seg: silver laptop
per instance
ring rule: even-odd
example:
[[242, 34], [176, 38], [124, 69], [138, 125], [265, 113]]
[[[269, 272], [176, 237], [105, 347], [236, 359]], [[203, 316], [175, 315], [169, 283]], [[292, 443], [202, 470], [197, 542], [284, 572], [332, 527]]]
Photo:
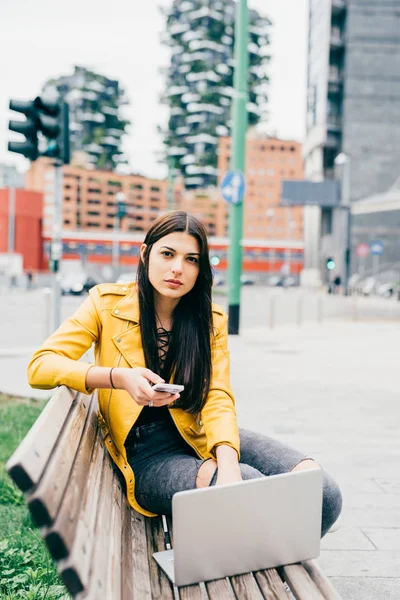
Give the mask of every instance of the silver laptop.
[[152, 554], [154, 558], [172, 582], [179, 586], [187, 585], [293, 563], [318, 557], [320, 549], [322, 506], [322, 469], [310, 469], [225, 485], [180, 492], [173, 496], [172, 508], [174, 549]]

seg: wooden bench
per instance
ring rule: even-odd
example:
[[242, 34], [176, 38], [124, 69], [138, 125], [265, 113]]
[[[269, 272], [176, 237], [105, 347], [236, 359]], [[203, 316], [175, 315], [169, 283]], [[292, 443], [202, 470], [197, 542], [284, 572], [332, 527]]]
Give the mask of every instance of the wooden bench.
[[[139, 514], [128, 505], [118, 476], [103, 443], [101, 431], [97, 422], [97, 395], [87, 396], [61, 387], [54, 394], [37, 420], [7, 464], [7, 471], [25, 495], [30, 511], [53, 558], [56, 562], [58, 571], [69, 592], [74, 598], [100, 600], [134, 600], [167, 599], [198, 600], [206, 598], [221, 600], [238, 598], [247, 599], [289, 600], [294, 597], [298, 600], [336, 600], [340, 598], [314, 561], [238, 576], [186, 587], [174, 588], [151, 556], [153, 552], [165, 549], [162, 518], [147, 518]], [[289, 584], [293, 596], [287, 592]], [[173, 533], [169, 522], [171, 538]]]

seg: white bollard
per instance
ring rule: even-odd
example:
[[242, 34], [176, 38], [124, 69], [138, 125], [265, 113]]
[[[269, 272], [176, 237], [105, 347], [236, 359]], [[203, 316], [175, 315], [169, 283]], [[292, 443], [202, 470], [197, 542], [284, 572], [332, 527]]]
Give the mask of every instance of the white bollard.
[[44, 339], [47, 339], [52, 332], [52, 323], [53, 319], [52, 316], [53, 312], [52, 299], [52, 288], [43, 288], [44, 299], [43, 303], [44, 309]]
[[273, 329], [275, 325], [275, 296], [271, 295], [269, 301], [269, 326], [272, 330]]
[[303, 312], [303, 297], [300, 295], [298, 295], [297, 301], [296, 320], [298, 326], [301, 326], [302, 322]]
[[351, 303], [352, 301], [352, 320], [354, 321], [358, 321], [358, 308], [357, 297], [358, 296], [354, 295], [350, 298], [352, 298]]
[[323, 320], [323, 299], [322, 295], [319, 295], [317, 298], [317, 320], [319, 324], [321, 324]]

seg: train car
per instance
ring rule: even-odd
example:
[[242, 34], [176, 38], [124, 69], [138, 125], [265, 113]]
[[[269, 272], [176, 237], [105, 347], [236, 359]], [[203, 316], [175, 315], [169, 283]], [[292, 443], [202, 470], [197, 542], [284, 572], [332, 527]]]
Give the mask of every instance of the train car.
[[[141, 234], [131, 234], [107, 232], [102, 233], [81, 231], [77, 232], [65, 231], [63, 235], [63, 260], [80, 260], [83, 264], [112, 265], [116, 254], [121, 269], [131, 270], [136, 268], [139, 258], [139, 250], [144, 238]], [[303, 268], [304, 246], [303, 242], [289, 241], [248, 240], [244, 239], [242, 244], [243, 248], [243, 259], [242, 268], [245, 273], [280, 273], [284, 265], [288, 265], [291, 274], [298, 275]], [[228, 256], [229, 238], [223, 238], [209, 237], [210, 256], [216, 271], [226, 272], [228, 264]], [[44, 237], [44, 252], [48, 261], [51, 240]]]

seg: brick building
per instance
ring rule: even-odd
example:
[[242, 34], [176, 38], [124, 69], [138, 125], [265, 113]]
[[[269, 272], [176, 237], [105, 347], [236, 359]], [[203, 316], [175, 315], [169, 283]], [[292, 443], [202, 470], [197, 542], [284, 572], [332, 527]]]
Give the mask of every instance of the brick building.
[[[168, 210], [168, 181], [151, 179], [138, 175], [126, 175], [100, 171], [89, 170], [68, 165], [63, 168], [63, 228], [65, 232], [83, 230], [95, 233], [114, 229], [117, 202], [116, 197], [119, 192], [124, 192], [127, 212], [122, 222], [121, 231], [127, 233], [146, 233], [161, 212]], [[251, 131], [247, 139], [246, 194], [244, 209], [243, 237], [249, 240], [259, 240], [279, 243], [303, 241], [303, 209], [299, 207], [279, 207], [283, 179], [303, 179], [303, 163], [300, 143], [256, 136]], [[228, 205], [222, 198], [218, 188], [186, 190], [182, 179], [177, 179], [174, 185], [173, 206], [197, 216], [205, 225], [209, 235], [213, 237], [228, 237]], [[31, 165], [26, 181], [27, 188], [43, 192], [43, 235], [48, 238], [51, 234], [54, 209], [54, 169], [48, 159], [40, 159]], [[224, 137], [219, 140], [219, 156], [218, 167], [220, 180], [229, 167], [231, 148], [231, 138]]]
[[[67, 165], [63, 167], [63, 229], [76, 231], [82, 229], [96, 231], [113, 230], [115, 223], [116, 209], [117, 203], [116, 196], [118, 192], [124, 192], [127, 211], [126, 216], [122, 222], [122, 232], [142, 232], [147, 231], [160, 212], [167, 209], [167, 182], [148, 178], [138, 175], [124, 175], [101, 171], [88, 170]], [[26, 184], [28, 188], [44, 192], [43, 217], [43, 233], [45, 237], [51, 235], [54, 210], [54, 170], [49, 160], [41, 159], [33, 163], [27, 174]]]
[[[23, 269], [36, 271], [44, 268], [43, 257], [42, 230], [42, 205], [43, 197], [42, 193], [20, 189], [15, 189], [15, 207], [14, 252], [23, 256]], [[9, 246], [9, 222], [10, 198], [10, 188], [4, 188], [0, 190], [0, 253], [7, 253]]]
[[[246, 169], [246, 196], [244, 208], [243, 237], [249, 239], [258, 239], [275, 241], [284, 240], [298, 241], [303, 239], [303, 207], [280, 207], [282, 180], [304, 180], [304, 171], [301, 144], [297, 142], [257, 136], [250, 130], [247, 140]], [[219, 149], [219, 160], [218, 164], [220, 180], [229, 169], [231, 150], [231, 138], [220, 138]], [[227, 235], [227, 220], [225, 216], [228, 206], [224, 204], [224, 211], [221, 211], [217, 225], [218, 235]]]

